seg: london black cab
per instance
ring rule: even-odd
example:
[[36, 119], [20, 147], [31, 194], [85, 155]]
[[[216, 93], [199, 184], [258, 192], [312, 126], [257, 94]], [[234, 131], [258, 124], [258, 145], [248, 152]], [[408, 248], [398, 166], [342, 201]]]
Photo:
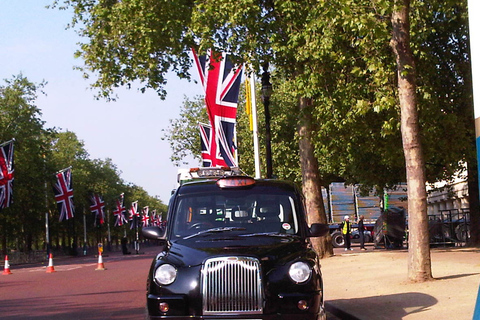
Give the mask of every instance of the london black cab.
[[271, 180], [256, 180], [250, 177], [233, 175], [184, 183], [176, 189], [170, 201], [166, 227], [146, 227], [142, 232], [146, 238], [159, 240], [164, 246], [152, 263], [147, 282], [147, 310], [149, 319], [196, 319], [223, 320], [227, 319], [298, 320], [317, 320], [326, 318], [323, 301], [323, 286], [319, 260], [309, 243], [309, 238], [323, 236], [328, 232], [328, 226], [321, 224], [313, 224], [308, 228], [301, 192], [290, 182]]

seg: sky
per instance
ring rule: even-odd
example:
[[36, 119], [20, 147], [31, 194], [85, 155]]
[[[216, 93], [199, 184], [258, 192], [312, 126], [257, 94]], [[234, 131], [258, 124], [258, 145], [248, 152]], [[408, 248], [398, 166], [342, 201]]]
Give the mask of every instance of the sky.
[[[44, 8], [54, 0], [0, 0], [0, 85], [5, 85], [4, 79], [12, 79], [14, 75], [22, 74], [34, 83], [48, 82], [44, 90], [47, 95], [40, 95], [35, 104], [42, 111], [42, 120], [46, 122], [45, 127], [72, 131], [82, 140], [91, 159], [111, 159], [121, 172], [121, 179], [142, 187], [152, 196], [157, 196], [167, 205], [171, 191], [176, 185], [176, 176], [178, 168], [170, 161], [171, 151], [168, 141], [161, 140], [162, 130], [168, 128], [170, 119], [176, 119], [185, 96], [203, 95], [201, 84], [178, 79], [174, 74], [168, 76], [167, 95], [166, 100], [161, 100], [153, 90], [143, 94], [135, 90], [120, 89], [115, 92], [119, 97], [115, 103], [94, 99], [95, 92], [89, 89], [90, 80], [83, 79], [81, 71], [74, 70], [74, 66], [83, 65], [83, 61], [74, 58], [74, 53], [78, 48], [77, 43], [81, 40], [73, 29], [65, 29], [72, 16], [72, 12]], [[187, 159], [190, 166], [198, 166], [198, 162], [192, 159]], [[192, 78], [197, 79], [196, 70], [191, 70]]]

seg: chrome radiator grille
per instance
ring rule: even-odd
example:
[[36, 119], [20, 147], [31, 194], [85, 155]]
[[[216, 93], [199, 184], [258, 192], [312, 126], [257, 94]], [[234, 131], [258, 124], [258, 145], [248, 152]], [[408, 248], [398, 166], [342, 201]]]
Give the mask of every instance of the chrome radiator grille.
[[245, 257], [221, 257], [207, 260], [202, 270], [203, 314], [226, 314], [236, 312], [255, 314], [262, 313], [263, 294], [263, 290], [260, 273], [260, 265], [257, 259]]

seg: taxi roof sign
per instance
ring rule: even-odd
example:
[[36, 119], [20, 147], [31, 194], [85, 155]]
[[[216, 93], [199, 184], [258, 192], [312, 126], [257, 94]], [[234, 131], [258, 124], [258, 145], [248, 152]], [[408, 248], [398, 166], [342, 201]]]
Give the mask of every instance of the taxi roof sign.
[[194, 180], [203, 179], [215, 179], [232, 176], [237, 176], [243, 174], [238, 167], [195, 167], [197, 168], [183, 169], [179, 169], [177, 179], [178, 185], [181, 185], [186, 182]]
[[235, 177], [230, 177], [219, 179], [216, 184], [221, 188], [233, 188], [250, 186], [255, 184], [255, 180], [253, 178], [245, 176], [237, 176]]

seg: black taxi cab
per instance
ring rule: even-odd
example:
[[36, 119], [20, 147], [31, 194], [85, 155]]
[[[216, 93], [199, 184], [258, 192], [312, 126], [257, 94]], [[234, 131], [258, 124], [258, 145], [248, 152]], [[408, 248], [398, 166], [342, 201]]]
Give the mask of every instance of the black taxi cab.
[[319, 260], [309, 242], [309, 238], [323, 236], [328, 232], [328, 226], [321, 224], [308, 226], [301, 193], [292, 183], [275, 180], [258, 180], [245, 176], [232, 175], [189, 182], [180, 185], [171, 197], [165, 227], [148, 227], [141, 230], [144, 237], [161, 241], [162, 249], [153, 260], [147, 281], [147, 310], [149, 319], [212, 319], [313, 320], [325, 319], [322, 278]]

